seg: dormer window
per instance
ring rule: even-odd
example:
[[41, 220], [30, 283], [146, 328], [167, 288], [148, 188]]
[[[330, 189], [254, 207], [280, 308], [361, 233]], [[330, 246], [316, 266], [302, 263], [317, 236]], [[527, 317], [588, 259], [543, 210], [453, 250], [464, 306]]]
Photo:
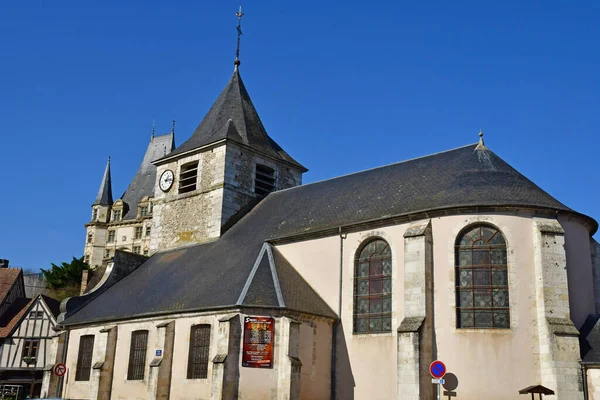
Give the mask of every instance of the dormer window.
[[256, 167], [254, 191], [260, 196], [265, 196], [271, 192], [275, 190], [275, 169], [259, 164], [257, 164]]
[[98, 209], [94, 208], [93, 210], [92, 217], [92, 221], [97, 221], [98, 213]]
[[180, 174], [179, 179], [179, 194], [186, 193], [196, 190], [197, 186], [198, 162], [192, 162], [181, 166]]
[[121, 219], [121, 210], [114, 210], [113, 213], [113, 221], [120, 221]]
[[145, 217], [149, 215], [148, 212], [148, 206], [144, 206], [140, 207], [140, 216], [141, 218]]

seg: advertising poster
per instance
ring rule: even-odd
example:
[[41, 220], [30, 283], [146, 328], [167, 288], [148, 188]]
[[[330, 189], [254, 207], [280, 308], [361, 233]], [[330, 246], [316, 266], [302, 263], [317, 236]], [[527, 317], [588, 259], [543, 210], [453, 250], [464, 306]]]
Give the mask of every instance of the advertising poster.
[[270, 317], [256, 317], [246, 316], [244, 319], [244, 337], [242, 363], [242, 367], [259, 368], [272, 368], [273, 362], [274, 319]]

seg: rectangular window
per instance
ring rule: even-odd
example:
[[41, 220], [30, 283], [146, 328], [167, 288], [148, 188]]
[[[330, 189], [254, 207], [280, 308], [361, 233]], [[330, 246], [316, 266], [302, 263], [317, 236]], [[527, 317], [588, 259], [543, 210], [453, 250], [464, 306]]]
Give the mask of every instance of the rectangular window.
[[133, 246], [133, 252], [137, 254], [140, 254], [141, 252], [141, 247], [139, 246]]
[[135, 239], [141, 239], [142, 237], [143, 227], [140, 226], [135, 228]]
[[88, 245], [90, 243], [92, 243], [93, 235], [92, 233], [88, 233], [87, 237], [87, 241]]
[[29, 318], [32, 319], [43, 319], [44, 315], [45, 314], [41, 311], [31, 311], [29, 314]]
[[148, 216], [148, 207], [146, 206], [142, 206], [144, 207], [140, 207], [140, 217], [144, 217]]
[[111, 243], [115, 241], [115, 231], [113, 230], [109, 230], [108, 233], [108, 237], [107, 242]]
[[77, 361], [76, 370], [75, 381], [89, 381], [92, 363], [92, 358], [94, 342], [94, 335], [85, 335], [80, 337], [79, 349]]
[[144, 378], [146, 357], [147, 348], [148, 332], [147, 330], [141, 330], [132, 332], [130, 349], [128, 373], [127, 378], [129, 380], [143, 380]]
[[92, 220], [92, 221], [96, 221], [97, 219], [98, 214], [98, 210], [97, 209], [93, 209]]
[[115, 210], [113, 213], [113, 221], [120, 221], [121, 219], [121, 210]]
[[147, 226], [146, 229], [145, 237], [146, 235], [146, 237], [150, 237], [151, 233], [151, 226]]
[[86, 254], [84, 258], [84, 262], [89, 264], [90, 258], [89, 254]]
[[182, 165], [179, 178], [179, 193], [185, 193], [190, 192], [196, 190], [197, 184], [198, 162], [193, 162], [186, 164]]
[[145, 249], [143, 253], [144, 256], [148, 256], [149, 254], [149, 250], [147, 249]]
[[109, 258], [110, 256], [110, 251], [111, 250], [107, 249], [105, 251], [105, 258]]
[[255, 182], [255, 193], [260, 196], [264, 196], [275, 190], [275, 173], [274, 169], [263, 165], [258, 164], [256, 165]]
[[36, 359], [39, 346], [39, 340], [31, 340], [25, 339], [24, 342], [22, 353], [22, 358], [31, 360], [35, 360]]
[[196, 325], [191, 327], [190, 342], [187, 373], [187, 379], [206, 379], [207, 375], [209, 356], [211, 326], [206, 324]]

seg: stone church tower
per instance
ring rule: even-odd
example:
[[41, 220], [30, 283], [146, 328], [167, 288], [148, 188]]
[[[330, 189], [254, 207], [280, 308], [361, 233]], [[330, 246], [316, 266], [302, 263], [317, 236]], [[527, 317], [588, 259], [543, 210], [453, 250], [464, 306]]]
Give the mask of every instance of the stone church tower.
[[238, 59], [236, 61], [233, 75], [191, 137], [168, 155], [154, 162], [157, 169], [157, 177], [153, 200], [154, 210], [150, 251], [153, 252], [216, 239], [267, 194], [273, 191], [293, 187], [302, 184], [302, 174], [308, 170], [292, 158], [267, 134], [240, 76]]
[[86, 224], [86, 238], [84, 250], [84, 259], [93, 268], [100, 266], [106, 261], [114, 256], [116, 250], [122, 250], [145, 255], [150, 255], [150, 241], [152, 225], [154, 189], [156, 178], [156, 168], [152, 162], [170, 153], [174, 148], [174, 122], [170, 133], [162, 135], [154, 135], [154, 129], [140, 167], [124, 193], [119, 199], [113, 202], [111, 181], [110, 158], [107, 164], [98, 194], [92, 206], [92, 212], [91, 221]]

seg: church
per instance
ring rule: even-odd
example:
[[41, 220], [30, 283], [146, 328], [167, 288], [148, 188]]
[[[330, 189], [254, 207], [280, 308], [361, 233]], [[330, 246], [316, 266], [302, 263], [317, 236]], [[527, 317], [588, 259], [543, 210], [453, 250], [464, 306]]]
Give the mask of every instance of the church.
[[[113, 202], [109, 161], [86, 228], [84, 254], [93, 269], [84, 294], [62, 301], [53, 353], [53, 363], [66, 365], [63, 377], [46, 368], [41, 394], [72, 399], [244, 399], [431, 400], [444, 390], [459, 399], [520, 399], [519, 390], [541, 384], [559, 400], [600, 399], [600, 246], [593, 238], [599, 223], [555, 199], [508, 164], [484, 143], [482, 132], [474, 142], [451, 150], [315, 183], [301, 184], [305, 168], [267, 134], [242, 80], [237, 56], [231, 78], [189, 139], [175, 147], [174, 127], [168, 135], [153, 135], [138, 172], [123, 196]], [[432, 383], [429, 367], [433, 360], [442, 360], [456, 384], [449, 388]]]

